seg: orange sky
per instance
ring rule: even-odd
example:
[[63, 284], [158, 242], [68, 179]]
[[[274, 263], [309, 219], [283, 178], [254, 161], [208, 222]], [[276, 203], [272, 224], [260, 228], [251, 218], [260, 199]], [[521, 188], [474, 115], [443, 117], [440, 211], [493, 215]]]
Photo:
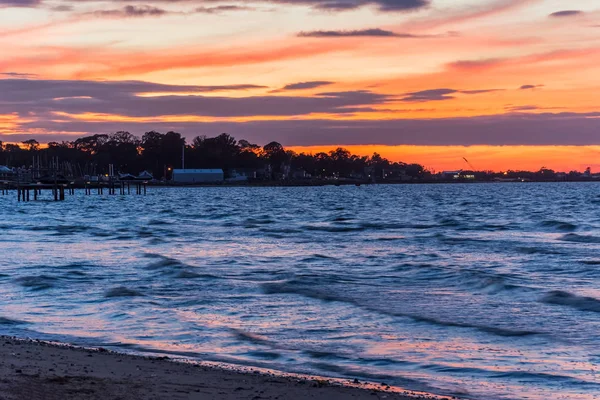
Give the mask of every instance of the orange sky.
[[[212, 136], [224, 132], [261, 144], [274, 140], [294, 146], [326, 145], [327, 149], [341, 144], [361, 154], [376, 151], [392, 159], [420, 162], [435, 170], [461, 168], [461, 157], [467, 157], [478, 169], [537, 168], [544, 166], [563, 170], [580, 169], [598, 164], [596, 145], [600, 145], [600, 73], [600, 6], [596, 0], [582, 0], [566, 5], [563, 0], [395, 0], [393, 11], [384, 0], [346, 0], [344, 9], [332, 7], [328, 0], [239, 0], [233, 3], [222, 0], [153, 1], [147, 5], [125, 5], [121, 0], [42, 0], [22, 2], [30, 7], [11, 7], [14, 1], [0, 3], [0, 141], [19, 141], [34, 137], [41, 142], [127, 129], [138, 136], [149, 130], [177, 130], [190, 139], [199, 134]], [[378, 144], [373, 148], [358, 144]]]
[[[446, 170], [471, 169], [462, 157], [466, 158], [476, 170], [506, 171], [506, 169], [536, 171], [543, 167], [566, 172], [573, 170], [583, 171], [589, 166], [593, 171], [600, 172], [600, 146], [409, 146], [351, 145], [343, 147], [358, 155], [371, 155], [375, 152], [390, 160], [408, 163], [420, 163], [430, 170], [438, 172]], [[313, 154], [331, 151], [333, 146], [290, 147], [292, 151]]]

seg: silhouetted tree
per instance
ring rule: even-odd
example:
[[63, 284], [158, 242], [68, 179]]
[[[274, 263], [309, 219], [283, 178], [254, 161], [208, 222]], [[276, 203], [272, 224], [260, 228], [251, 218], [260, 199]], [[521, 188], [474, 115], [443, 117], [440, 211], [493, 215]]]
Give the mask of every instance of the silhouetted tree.
[[38, 141], [34, 139], [28, 139], [30, 140], [23, 141], [22, 144], [26, 146], [27, 150], [31, 152], [31, 151], [35, 151], [39, 149], [39, 145], [40, 145]]

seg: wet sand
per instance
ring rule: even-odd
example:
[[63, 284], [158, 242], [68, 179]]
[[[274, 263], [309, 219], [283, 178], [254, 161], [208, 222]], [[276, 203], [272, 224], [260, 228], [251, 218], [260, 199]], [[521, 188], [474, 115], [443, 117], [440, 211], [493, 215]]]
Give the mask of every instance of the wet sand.
[[205, 365], [175, 362], [165, 357], [142, 357], [111, 352], [104, 349], [86, 349], [7, 337], [0, 337], [0, 400], [35, 399], [53, 400], [76, 399], [136, 400], [141, 399], [279, 399], [284, 400], [307, 399], [327, 400], [346, 399], [386, 399], [405, 400], [419, 398], [441, 398], [410, 392], [404, 392], [378, 384], [374, 385], [316, 378], [269, 374], [248, 368], [240, 371]]

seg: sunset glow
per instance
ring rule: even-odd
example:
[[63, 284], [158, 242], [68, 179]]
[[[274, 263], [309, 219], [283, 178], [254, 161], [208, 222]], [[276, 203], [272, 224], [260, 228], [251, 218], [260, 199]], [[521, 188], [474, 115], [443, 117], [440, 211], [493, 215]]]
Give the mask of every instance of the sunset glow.
[[[510, 170], [520, 170], [537, 171], [543, 167], [560, 171], [568, 171], [573, 170], [582, 171], [589, 167], [593, 170], [600, 170], [600, 146], [388, 146], [367, 145], [363, 146], [346, 146], [353, 154], [362, 155], [371, 155], [375, 152], [390, 160], [411, 163], [420, 163], [432, 171], [439, 172], [446, 170], [468, 170], [472, 168], [464, 161], [463, 156], [478, 170], [485, 171], [490, 170], [496, 172]], [[293, 151], [310, 153], [327, 152], [332, 150], [332, 146], [312, 146], [310, 147], [292, 147]]]
[[82, 135], [126, 130], [138, 135], [151, 130], [180, 132], [191, 142], [193, 136], [226, 133], [263, 145], [274, 140], [297, 151], [315, 152], [342, 146], [362, 155], [377, 152], [395, 161], [418, 162], [434, 170], [462, 168], [465, 156], [479, 169], [538, 169], [543, 166], [560, 170], [600, 169], [600, 108], [598, 97], [600, 90], [600, 9], [596, 0], [582, 0], [568, 8], [560, 0], [345, 0], [339, 3], [322, 0], [156, 1], [130, 4], [115, 0], [81, 2], [72, 0], [0, 0], [0, 141], [17, 142], [34, 137], [41, 142], [69, 140]]

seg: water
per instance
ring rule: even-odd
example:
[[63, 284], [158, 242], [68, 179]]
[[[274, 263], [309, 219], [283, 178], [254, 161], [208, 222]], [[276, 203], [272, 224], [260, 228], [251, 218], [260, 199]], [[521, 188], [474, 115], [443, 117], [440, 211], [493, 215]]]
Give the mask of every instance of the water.
[[356, 378], [433, 392], [476, 398], [587, 399], [600, 397], [600, 184], [545, 184], [416, 185], [300, 188], [150, 188], [147, 196], [84, 196], [81, 191], [60, 204], [49, 201], [17, 203], [15, 193], [0, 198], [0, 333], [58, 340], [125, 351], [161, 353], [310, 374]]

